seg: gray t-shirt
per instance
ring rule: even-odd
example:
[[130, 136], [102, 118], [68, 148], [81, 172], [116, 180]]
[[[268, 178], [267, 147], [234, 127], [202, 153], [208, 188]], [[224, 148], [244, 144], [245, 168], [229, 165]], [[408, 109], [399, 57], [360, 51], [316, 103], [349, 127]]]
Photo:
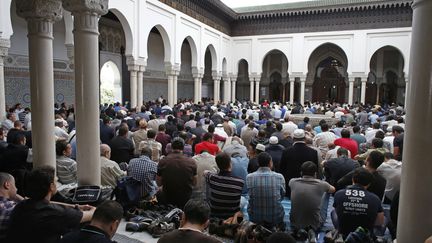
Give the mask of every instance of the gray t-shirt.
[[324, 193], [329, 191], [331, 187], [327, 182], [311, 177], [304, 177], [300, 178], [294, 178], [289, 181], [289, 186], [291, 189], [291, 204], [290, 221], [292, 226], [299, 229], [311, 226], [315, 229], [318, 229], [321, 225], [323, 221], [320, 215], [321, 205], [321, 201]]

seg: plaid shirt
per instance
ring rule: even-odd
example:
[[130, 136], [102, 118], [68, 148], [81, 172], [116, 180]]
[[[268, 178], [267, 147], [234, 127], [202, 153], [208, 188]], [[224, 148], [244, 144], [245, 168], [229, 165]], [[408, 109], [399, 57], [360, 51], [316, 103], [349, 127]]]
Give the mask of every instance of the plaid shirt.
[[142, 185], [142, 196], [144, 197], [149, 196], [153, 196], [157, 191], [156, 179], [157, 171], [157, 163], [153, 161], [147, 156], [141, 156], [141, 157], [133, 159], [129, 162], [128, 171], [128, 175], [139, 181], [141, 181]]
[[17, 203], [16, 202], [6, 198], [0, 197], [0, 239], [4, 238], [6, 235], [6, 233], [9, 221], [10, 215], [11, 215], [12, 211]]
[[272, 171], [267, 167], [261, 167], [255, 172], [247, 175], [246, 180], [248, 191], [250, 197], [249, 202], [248, 211], [251, 221], [258, 224], [263, 223], [271, 224], [275, 225], [283, 222], [285, 212], [281, 202], [285, 193], [285, 180], [282, 174], [276, 173]]

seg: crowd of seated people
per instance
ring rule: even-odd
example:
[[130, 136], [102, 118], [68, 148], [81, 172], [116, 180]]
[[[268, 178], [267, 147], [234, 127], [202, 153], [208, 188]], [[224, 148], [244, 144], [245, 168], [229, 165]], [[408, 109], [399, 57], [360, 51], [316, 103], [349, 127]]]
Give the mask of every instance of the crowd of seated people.
[[[163, 100], [146, 103], [137, 109], [119, 104], [101, 106], [100, 125], [101, 186], [114, 188], [121, 177], [130, 176], [141, 182], [142, 198], [146, 200], [156, 199], [159, 204], [170, 204], [185, 210], [183, 226], [177, 231], [162, 237], [160, 242], [168, 242], [172, 239], [186, 239], [201, 240], [206, 238], [193, 232], [205, 230], [209, 216], [227, 219], [242, 210], [252, 222], [281, 231], [288, 230], [311, 229], [318, 233], [327, 220], [327, 210], [333, 208], [332, 219], [334, 226], [346, 237], [360, 226], [369, 230], [373, 236], [375, 227], [387, 227], [394, 233], [397, 225], [393, 216], [385, 221], [381, 204], [398, 205], [403, 148], [404, 120], [403, 108], [395, 106], [354, 106], [327, 103], [285, 104], [275, 102], [258, 105], [247, 102], [223, 103], [181, 101], [172, 108]], [[31, 111], [18, 106], [10, 110], [0, 132], [0, 237], [16, 242], [30, 238], [53, 243], [63, 237], [63, 243], [103, 236], [109, 243], [118, 226], [118, 205], [111, 203], [102, 204], [99, 211], [90, 206], [78, 206], [52, 203], [51, 199], [57, 191], [57, 185], [78, 183], [76, 147], [73, 110], [63, 105], [56, 108], [55, 133], [57, 159], [55, 168], [44, 167], [31, 170]], [[323, 120], [317, 125], [306, 114], [323, 114], [338, 120], [337, 124], [330, 124]], [[291, 116], [296, 113], [304, 113], [306, 117], [296, 125]], [[285, 200], [291, 200], [291, 209], [287, 213], [281, 203]], [[81, 231], [75, 231], [83, 221], [92, 221]], [[330, 195], [334, 198], [334, 205], [327, 206]], [[284, 235], [274, 235], [274, 239], [289, 237]], [[289, 213], [289, 228], [284, 220]], [[16, 117], [23, 118], [24, 127]], [[38, 229], [38, 234], [31, 233], [33, 229]], [[90, 230], [101, 234], [92, 235]], [[353, 217], [360, 212], [362, 217]]]

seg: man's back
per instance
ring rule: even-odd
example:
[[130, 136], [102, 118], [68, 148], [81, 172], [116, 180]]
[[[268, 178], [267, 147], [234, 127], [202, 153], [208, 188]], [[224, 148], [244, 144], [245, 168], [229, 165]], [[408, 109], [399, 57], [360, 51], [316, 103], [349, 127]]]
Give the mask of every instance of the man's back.
[[29, 199], [18, 204], [15, 208], [11, 215], [8, 236], [8, 240], [4, 242], [16, 243], [27, 242], [46, 243], [57, 242], [60, 238], [61, 235], [66, 233], [73, 228], [78, 228], [83, 213], [78, 210], [54, 204], [51, 204], [43, 200], [37, 201]]
[[182, 208], [189, 199], [191, 197], [192, 189], [194, 185], [194, 178], [197, 174], [197, 169], [196, 162], [191, 158], [189, 158], [180, 153], [173, 152], [161, 160], [158, 165], [158, 176], [162, 177], [163, 192], [163, 196], [167, 203], [170, 203]]
[[310, 226], [315, 230], [319, 228], [324, 220], [320, 217], [321, 204], [321, 200], [324, 193], [330, 191], [330, 186], [327, 182], [316, 179], [312, 177], [304, 177], [302, 178], [294, 178], [289, 181], [289, 186], [291, 190], [291, 204], [290, 219], [291, 225], [298, 229], [303, 229]]
[[284, 214], [284, 210], [281, 202], [285, 194], [285, 182], [284, 178], [281, 174], [273, 172], [267, 167], [260, 167], [256, 172], [249, 174], [246, 178], [247, 187], [250, 198], [249, 200], [248, 211], [251, 221], [257, 223], [266, 223], [275, 225], [283, 222]]
[[103, 144], [108, 144], [114, 136], [115, 134], [115, 132], [113, 128], [105, 124], [101, 124], [100, 129], [100, 138]]
[[127, 138], [120, 136], [116, 136], [110, 141], [111, 153], [111, 158], [112, 160], [117, 162], [118, 163], [124, 162], [128, 163], [131, 158], [133, 157], [134, 151], [134, 146], [131, 140]]
[[88, 225], [83, 228], [79, 230], [74, 231], [64, 236], [59, 243], [74, 243], [78, 242], [83, 243], [114, 243], [114, 242], [110, 240], [108, 236], [104, 231], [99, 228], [89, 225]]
[[340, 179], [347, 174], [360, 166], [358, 162], [346, 157], [347, 156], [342, 156], [338, 158], [331, 159], [325, 162], [324, 166], [324, 170], [326, 177], [327, 182], [334, 186], [336, 185], [339, 179]]
[[193, 243], [219, 243], [222, 241], [217, 240], [217, 239], [210, 236], [204, 234], [198, 231], [189, 229], [180, 229], [164, 234], [158, 241], [158, 243], [172, 243], [176, 242]]
[[381, 201], [376, 195], [365, 190], [360, 186], [355, 185], [339, 191], [337, 191], [334, 197], [334, 205], [337, 215], [340, 233], [341, 232], [345, 237], [351, 232], [355, 230], [360, 226], [369, 230], [372, 230], [378, 213], [383, 211], [381, 204]]
[[139, 158], [135, 158], [130, 161], [128, 168], [128, 175], [141, 182], [142, 184], [142, 196], [144, 197], [149, 196], [153, 196], [156, 191], [157, 187], [155, 185], [158, 164], [150, 159], [149, 157], [145, 156], [140, 156]]
[[211, 209], [211, 215], [217, 217], [225, 219], [233, 216], [236, 212], [240, 210], [240, 200], [244, 183], [245, 183], [243, 179], [233, 176], [230, 172], [226, 171], [222, 171], [218, 174], [207, 173], [205, 176], [209, 192], [207, 192], [209, 205]]
[[280, 170], [284, 177], [287, 184], [286, 187], [287, 192], [287, 196], [290, 197], [290, 190], [288, 186], [289, 179], [300, 177], [301, 176], [300, 171], [301, 166], [303, 162], [310, 161], [314, 162], [318, 167], [318, 155], [317, 151], [313, 149], [308, 147], [305, 143], [301, 142], [296, 142], [292, 147], [285, 150], [282, 155], [280, 163]]

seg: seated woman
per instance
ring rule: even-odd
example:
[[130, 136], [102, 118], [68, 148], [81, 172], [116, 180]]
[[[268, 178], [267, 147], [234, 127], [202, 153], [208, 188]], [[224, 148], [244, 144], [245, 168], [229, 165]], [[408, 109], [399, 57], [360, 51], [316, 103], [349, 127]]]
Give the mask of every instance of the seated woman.
[[67, 141], [63, 140], [58, 140], [56, 143], [56, 156], [57, 154], [56, 163], [56, 170], [58, 179], [60, 183], [65, 184], [76, 183], [77, 181], [77, 165], [76, 161], [70, 158], [72, 152], [72, 148], [71, 146]]

